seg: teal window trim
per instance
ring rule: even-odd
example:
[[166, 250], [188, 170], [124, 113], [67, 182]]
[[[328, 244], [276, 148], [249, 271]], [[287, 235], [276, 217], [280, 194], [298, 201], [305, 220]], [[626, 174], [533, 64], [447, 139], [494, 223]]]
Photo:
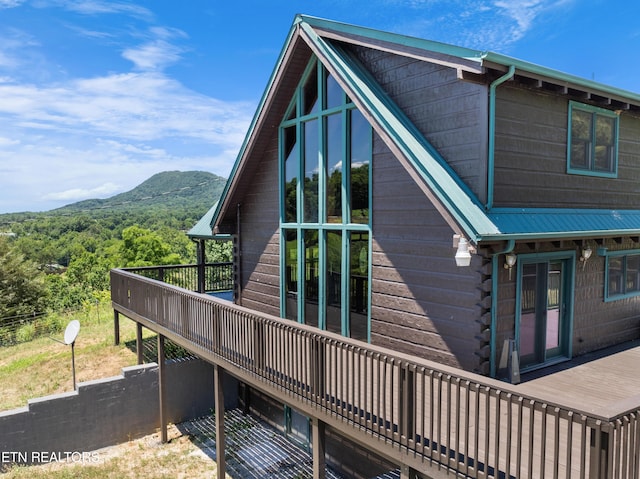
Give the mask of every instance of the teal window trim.
[[[285, 285], [287, 271], [285, 267], [286, 247], [285, 230], [297, 231], [297, 272], [298, 276], [297, 301], [297, 317], [299, 322], [305, 322], [305, 252], [304, 233], [309, 230], [318, 231], [318, 268], [320, 272], [320, 280], [318, 286], [318, 328], [327, 329], [327, 284], [326, 276], [328, 257], [327, 233], [332, 230], [341, 232], [342, 247], [340, 288], [343, 300], [340, 315], [342, 336], [351, 336], [350, 328], [351, 308], [349, 297], [351, 292], [351, 262], [350, 241], [352, 233], [368, 233], [367, 256], [368, 261], [367, 276], [367, 293], [366, 341], [371, 341], [371, 257], [372, 253], [371, 214], [373, 201], [371, 188], [372, 182], [373, 132], [369, 142], [368, 195], [368, 220], [364, 223], [351, 223], [351, 129], [350, 112], [357, 111], [355, 104], [342, 92], [342, 104], [327, 109], [326, 71], [320, 61], [314, 57], [307, 66], [280, 125], [278, 136], [279, 144], [280, 264], [280, 284]], [[326, 119], [332, 115], [341, 115], [342, 159], [341, 187], [342, 199], [341, 208], [342, 222], [329, 223], [326, 199], [329, 187], [325, 172], [327, 168], [327, 136]], [[319, 168], [318, 185], [318, 222], [305, 222], [304, 201], [304, 164], [305, 138], [303, 124], [316, 120], [318, 125], [318, 164]], [[286, 178], [284, 142], [285, 128], [295, 127], [296, 131], [298, 179], [296, 186], [296, 222], [286, 221], [286, 200], [284, 195]], [[304, 115], [304, 88], [313, 72], [317, 73], [319, 107]], [[280, 290], [280, 317], [286, 317], [287, 299], [284, 285]]]
[[564, 278], [562, 279], [567, 289], [566, 296], [567, 301], [565, 314], [567, 315], [566, 332], [567, 336], [566, 343], [566, 357], [571, 358], [573, 342], [570, 337], [573, 330], [575, 289], [576, 251], [558, 251], [545, 253], [518, 254], [516, 266], [517, 275], [516, 284], [515, 333], [516, 344], [520, 344], [521, 305], [522, 297], [522, 279], [523, 265], [527, 264], [543, 262], [549, 262], [557, 260], [567, 261], [568, 267]]
[[624, 293], [612, 293], [609, 291], [610, 281], [610, 268], [609, 264], [611, 258], [622, 258], [622, 269], [621, 278], [627, 278], [628, 268], [628, 262], [627, 258], [631, 256], [640, 256], [640, 249], [623, 250], [610, 252], [605, 248], [599, 248], [597, 253], [605, 258], [605, 264], [604, 268], [605, 272], [604, 287], [604, 302], [612, 302], [629, 298], [640, 296], [640, 285], [638, 286], [638, 290], [628, 291], [627, 292], [626, 281], [622, 283], [625, 284]]
[[[619, 116], [613, 111], [602, 108], [573, 101], [569, 101], [568, 116], [567, 157], [567, 173], [571, 174], [609, 178], [617, 178], [618, 164], [619, 121]], [[592, 116], [592, 121], [590, 134], [589, 157], [589, 164], [588, 168], [579, 168], [572, 165], [571, 153], [572, 151], [572, 128], [573, 114], [574, 110], [590, 113]], [[596, 170], [595, 165], [596, 135], [597, 116], [609, 118], [615, 120], [614, 124], [613, 141], [613, 156], [612, 160], [611, 171]]]

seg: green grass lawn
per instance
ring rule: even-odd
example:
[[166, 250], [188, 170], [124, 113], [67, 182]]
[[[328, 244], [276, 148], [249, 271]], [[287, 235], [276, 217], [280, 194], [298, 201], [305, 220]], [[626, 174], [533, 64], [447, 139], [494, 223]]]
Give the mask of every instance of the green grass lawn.
[[[29, 399], [73, 390], [71, 346], [59, 343], [63, 340], [63, 332], [51, 336], [59, 341], [56, 341], [47, 336], [14, 345], [0, 347], [0, 411], [26, 406]], [[113, 313], [109, 303], [97, 307], [93, 307], [84, 312], [74, 313], [62, 319], [65, 325], [74, 318], [80, 321], [81, 328], [74, 346], [75, 352], [76, 380], [80, 382], [119, 375], [123, 367], [137, 364], [137, 357], [135, 351], [135, 323], [122, 316], [120, 320], [120, 346], [114, 346]], [[144, 329], [145, 338], [154, 334]]]

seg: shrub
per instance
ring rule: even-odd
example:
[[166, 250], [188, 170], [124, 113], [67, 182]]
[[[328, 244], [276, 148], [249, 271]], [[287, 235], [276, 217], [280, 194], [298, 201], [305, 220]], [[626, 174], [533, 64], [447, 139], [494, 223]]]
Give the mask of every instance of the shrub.
[[16, 342], [25, 342], [33, 340], [36, 334], [36, 328], [34, 323], [29, 323], [19, 327], [16, 332]]

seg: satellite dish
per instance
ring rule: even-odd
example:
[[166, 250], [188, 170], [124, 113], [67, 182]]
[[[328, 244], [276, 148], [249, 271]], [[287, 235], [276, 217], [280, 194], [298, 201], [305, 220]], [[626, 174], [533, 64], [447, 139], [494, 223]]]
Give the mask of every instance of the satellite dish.
[[64, 335], [64, 344], [70, 345], [74, 343], [76, 339], [80, 329], [80, 324], [78, 320], [71, 320], [67, 326]]

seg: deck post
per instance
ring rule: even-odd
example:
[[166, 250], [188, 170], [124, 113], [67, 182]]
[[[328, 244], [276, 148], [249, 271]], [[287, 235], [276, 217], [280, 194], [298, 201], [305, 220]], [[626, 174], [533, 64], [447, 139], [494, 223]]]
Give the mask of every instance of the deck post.
[[114, 345], [118, 346], [120, 343], [120, 337], [119, 318], [119, 312], [116, 310], [114, 310]]
[[417, 476], [412, 468], [404, 464], [400, 466], [400, 470], [401, 476], [400, 474], [400, 479], [409, 479], [416, 478]]
[[409, 365], [405, 365], [401, 370], [401, 386], [400, 415], [401, 422], [400, 427], [400, 434], [408, 440], [415, 440], [414, 428], [415, 392], [415, 376], [414, 372]]
[[206, 293], [205, 270], [206, 257], [205, 252], [205, 241], [202, 239], [197, 242], [197, 291], [200, 293]]
[[166, 367], [165, 362], [165, 337], [159, 333], [157, 337], [158, 352], [158, 356], [157, 360], [158, 364], [159, 390], [159, 410], [160, 422], [161, 442], [166, 443], [168, 439], [167, 436], [167, 420], [165, 412], [165, 389], [166, 383], [165, 371]]
[[224, 370], [219, 366], [214, 363], [214, 398], [215, 418], [216, 440], [216, 451], [217, 473], [217, 477], [224, 478], [226, 473], [225, 446], [224, 411], [224, 399], [223, 378]]
[[326, 477], [325, 438], [325, 423], [318, 419], [319, 418], [311, 418], [312, 430], [312, 445], [313, 477], [316, 479], [325, 479]]
[[140, 323], [136, 323], [136, 346], [137, 360], [137, 364], [140, 365], [144, 363], [143, 351], [142, 324]]
[[607, 479], [611, 477], [611, 471], [609, 470], [612, 465], [609, 460], [610, 442], [611, 436], [608, 431], [604, 431], [598, 427], [591, 429], [590, 446], [590, 456], [589, 479]]

